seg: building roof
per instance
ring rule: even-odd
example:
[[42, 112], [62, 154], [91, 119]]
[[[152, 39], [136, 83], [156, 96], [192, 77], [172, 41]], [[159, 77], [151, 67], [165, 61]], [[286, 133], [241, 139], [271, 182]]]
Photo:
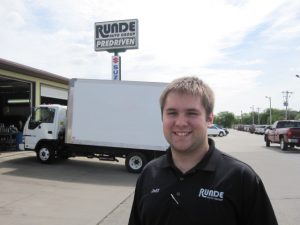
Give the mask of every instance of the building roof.
[[34, 77], [47, 80], [56, 82], [68, 85], [70, 79], [65, 77], [48, 72], [38, 69], [21, 64], [17, 63], [7, 60], [0, 58], [0, 69], [1, 69], [22, 74], [25, 75]]

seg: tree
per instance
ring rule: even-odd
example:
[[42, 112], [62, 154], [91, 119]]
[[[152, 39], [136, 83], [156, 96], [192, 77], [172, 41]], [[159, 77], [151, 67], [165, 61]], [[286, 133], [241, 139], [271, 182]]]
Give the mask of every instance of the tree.
[[[235, 124], [248, 124], [248, 125], [252, 124], [253, 117], [252, 112], [250, 113], [243, 113], [242, 116], [235, 116], [234, 123]], [[272, 118], [272, 123], [273, 123], [278, 120], [284, 120], [285, 118], [285, 110], [283, 110], [272, 108], [271, 112]], [[265, 110], [259, 114], [260, 122], [260, 124], [269, 124], [270, 122], [270, 113], [269, 109], [267, 109]], [[293, 120], [300, 120], [300, 111], [289, 110], [288, 113], [288, 119]], [[257, 122], [258, 115], [255, 111], [254, 114], [254, 123], [257, 124], [258, 120]]]
[[235, 117], [233, 113], [226, 111], [222, 112], [221, 112], [216, 115], [214, 120], [215, 122], [215, 124], [217, 124], [222, 127], [232, 127], [232, 126], [235, 122]]

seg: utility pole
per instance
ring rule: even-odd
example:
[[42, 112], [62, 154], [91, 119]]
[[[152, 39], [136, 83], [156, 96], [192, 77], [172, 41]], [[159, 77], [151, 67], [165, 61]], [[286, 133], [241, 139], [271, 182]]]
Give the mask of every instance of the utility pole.
[[269, 109], [270, 113], [269, 111], [270, 115], [269, 117], [270, 121], [270, 126], [272, 123], [272, 116], [271, 109], [272, 111], [271, 102], [271, 97], [269, 96], [265, 96], [268, 100], [269, 98], [269, 102], [270, 106], [269, 104]]
[[241, 109], [241, 120], [240, 122], [242, 125], [243, 121], [243, 113]]
[[252, 124], [254, 124], [254, 106], [253, 104], [250, 108], [252, 109]]
[[260, 120], [259, 113], [260, 108], [257, 108], [258, 116], [258, 124], [260, 124]]
[[285, 117], [286, 121], [288, 118], [288, 100], [293, 92], [286, 91], [282, 91], [284, 101], [283, 104], [286, 108]]

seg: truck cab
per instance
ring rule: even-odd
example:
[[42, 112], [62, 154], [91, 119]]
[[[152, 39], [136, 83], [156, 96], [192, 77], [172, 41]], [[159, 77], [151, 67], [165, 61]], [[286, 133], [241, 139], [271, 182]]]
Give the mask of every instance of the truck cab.
[[[23, 135], [23, 142], [20, 147], [21, 149], [28, 150], [33, 150], [37, 152], [37, 154], [42, 154], [46, 156], [48, 150], [45, 149], [45, 146], [54, 148], [58, 143], [65, 130], [66, 118], [66, 113], [67, 107], [59, 105], [41, 105], [34, 109], [31, 115], [27, 120], [24, 126]], [[48, 160], [46, 157], [39, 160]], [[43, 150], [40, 149], [43, 148]]]
[[271, 142], [272, 143], [276, 143], [280, 144], [281, 151], [282, 150], [287, 150], [288, 148], [289, 147], [300, 146], [300, 121], [294, 120], [279, 120], [274, 123], [270, 129], [266, 130], [264, 139], [267, 147], [269, 147]]

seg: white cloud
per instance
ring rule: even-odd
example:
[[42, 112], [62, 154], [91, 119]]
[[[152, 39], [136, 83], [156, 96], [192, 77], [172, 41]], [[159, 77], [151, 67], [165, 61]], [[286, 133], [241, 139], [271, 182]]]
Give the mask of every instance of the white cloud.
[[[232, 0], [221, 0], [215, 1], [193, 0], [184, 2], [179, 0], [154, 0], [150, 1], [140, 0], [90, 0], [86, 1], [72, 0], [32, 1], [2, 0], [0, 7], [0, 26], [4, 28], [0, 38], [1, 57], [64, 76], [107, 79], [111, 78], [111, 54], [104, 52], [93, 52], [94, 22], [139, 18], [139, 49], [120, 53], [122, 60], [122, 77], [126, 80], [138, 80], [168, 82], [177, 77], [185, 75], [194, 75], [202, 77], [216, 89], [218, 108], [227, 108], [228, 99], [234, 99], [234, 103], [230, 102], [230, 108], [235, 111], [248, 101], [250, 105], [251, 99], [248, 95], [256, 95], [254, 90], [264, 91], [259, 79], [266, 78], [276, 65], [269, 65], [269, 60], [264, 57], [276, 57], [277, 52], [281, 49], [287, 49], [278, 41], [290, 38], [299, 39], [300, 33], [300, 23], [297, 17], [300, 7], [298, 1], [266, 0], [246, 0], [242, 1]], [[250, 33], [256, 33], [256, 29], [264, 24], [269, 25], [266, 30], [261, 30], [266, 45], [258, 47], [254, 55], [234, 51], [237, 46], [242, 46]], [[287, 70], [299, 67], [296, 65], [288, 65]], [[268, 52], [261, 51], [271, 49], [273, 55], [267, 56]], [[222, 66], [214, 67], [217, 62], [223, 62]], [[247, 101], [239, 96], [247, 97]], [[299, 48], [299, 41], [295, 48]], [[272, 44], [276, 39], [276, 45]]]
[[300, 27], [298, 17], [298, 13], [297, 8], [298, 10], [300, 6], [300, 2], [295, 0], [296, 1], [286, 1], [286, 4], [283, 4], [282, 7], [270, 16], [269, 19], [271, 21], [271, 26], [263, 32], [264, 37], [269, 39], [271, 41], [286, 40], [296, 38], [299, 36], [300, 32]]

